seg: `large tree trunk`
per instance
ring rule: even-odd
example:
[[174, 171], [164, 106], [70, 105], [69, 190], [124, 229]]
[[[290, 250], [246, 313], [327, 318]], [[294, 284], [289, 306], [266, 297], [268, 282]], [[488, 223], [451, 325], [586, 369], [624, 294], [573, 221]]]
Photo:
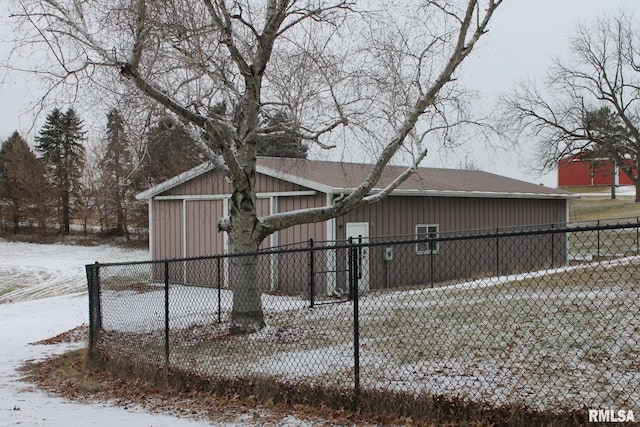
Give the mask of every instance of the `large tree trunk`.
[[[261, 330], [265, 325], [261, 299], [261, 291], [258, 278], [258, 257], [254, 255], [245, 255], [231, 258], [230, 266], [231, 270], [230, 276], [233, 293], [233, 306], [231, 315], [230, 334], [249, 334]], [[236, 191], [235, 191], [231, 201], [231, 217], [233, 222], [229, 237], [229, 246], [231, 254], [251, 253], [256, 252], [260, 243], [254, 236], [257, 219], [255, 212], [255, 197], [251, 191]], [[249, 208], [251, 204], [254, 208]]]
[[[229, 218], [231, 223], [228, 230], [229, 240], [229, 250], [232, 255], [239, 254], [256, 253], [262, 239], [257, 229], [258, 225], [255, 185], [255, 167], [256, 163], [255, 146], [247, 143], [238, 153], [238, 158], [243, 166], [242, 179], [233, 180], [234, 191], [229, 201]], [[233, 291], [233, 306], [231, 315], [230, 334], [249, 334], [259, 331], [265, 326], [258, 275], [258, 257], [254, 255], [232, 256], [230, 263], [230, 273], [231, 287]]]
[[637, 177], [633, 180], [635, 187], [635, 203], [640, 203], [640, 173], [638, 177]]

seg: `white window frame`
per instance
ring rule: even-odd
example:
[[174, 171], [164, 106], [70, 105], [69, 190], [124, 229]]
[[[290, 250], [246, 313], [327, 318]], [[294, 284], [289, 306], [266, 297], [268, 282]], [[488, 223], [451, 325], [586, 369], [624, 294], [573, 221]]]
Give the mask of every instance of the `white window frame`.
[[[415, 229], [415, 233], [416, 239], [422, 239], [426, 237], [431, 238], [437, 238], [439, 235], [439, 224], [416, 224]], [[439, 242], [431, 242], [433, 245], [433, 249], [428, 242], [424, 243], [416, 243], [415, 250], [417, 255], [422, 255], [434, 253], [438, 253], [439, 249]]]

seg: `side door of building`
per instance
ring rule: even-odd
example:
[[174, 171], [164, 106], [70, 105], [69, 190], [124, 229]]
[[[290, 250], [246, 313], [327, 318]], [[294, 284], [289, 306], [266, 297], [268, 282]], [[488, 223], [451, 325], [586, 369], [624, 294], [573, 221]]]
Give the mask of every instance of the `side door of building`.
[[[359, 253], [359, 282], [358, 291], [368, 291], [370, 288], [369, 273], [370, 260], [369, 262], [369, 255], [370, 249], [367, 247], [362, 247]], [[369, 242], [369, 222], [353, 222], [353, 223], [345, 223], [346, 239], [353, 238], [354, 243], [360, 241], [363, 243]]]

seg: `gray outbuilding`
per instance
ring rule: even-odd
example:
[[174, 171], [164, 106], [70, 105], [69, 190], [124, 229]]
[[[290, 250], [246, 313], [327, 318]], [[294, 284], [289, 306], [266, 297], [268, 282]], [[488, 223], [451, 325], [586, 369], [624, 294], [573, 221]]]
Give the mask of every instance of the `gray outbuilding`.
[[[563, 225], [567, 223], [570, 193], [481, 171], [428, 168], [418, 168], [415, 173], [388, 196], [379, 202], [362, 206], [343, 216], [320, 223], [299, 225], [275, 233], [262, 243], [262, 248], [292, 244], [313, 239], [317, 241], [337, 241], [359, 236], [363, 238], [440, 236], [452, 231], [469, 230], [502, 230], [544, 225], [552, 226]], [[204, 164], [140, 193], [137, 198], [149, 202], [149, 223], [150, 249], [153, 259], [182, 258], [222, 254], [227, 252], [227, 234], [217, 232], [217, 219], [228, 214], [228, 201], [232, 192], [231, 184], [221, 171], [209, 164]], [[259, 158], [257, 164], [256, 187], [258, 216], [327, 205], [356, 188], [368, 174], [372, 166], [365, 164], [277, 158]], [[378, 187], [382, 188], [406, 168], [401, 166], [387, 166]], [[434, 249], [416, 244], [411, 257], [433, 258]], [[439, 281], [452, 277], [452, 272], [439, 271]], [[367, 287], [373, 288], [385, 286], [372, 278]], [[323, 287], [328, 294], [334, 290], [331, 284]], [[559, 262], [567, 255], [562, 251], [558, 251]], [[277, 279], [273, 279], [270, 288], [277, 287]], [[447, 255], [441, 251], [437, 255], [442, 257]], [[278, 277], [272, 270], [271, 277]]]

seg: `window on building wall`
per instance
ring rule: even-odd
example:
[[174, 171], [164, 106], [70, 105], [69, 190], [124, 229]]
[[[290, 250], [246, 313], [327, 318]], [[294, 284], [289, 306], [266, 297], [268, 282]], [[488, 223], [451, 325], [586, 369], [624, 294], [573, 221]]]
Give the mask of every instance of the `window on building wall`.
[[[438, 237], [439, 229], [439, 225], [435, 224], [417, 224], [416, 227], [416, 239], [420, 240], [425, 239], [432, 239]], [[438, 252], [439, 246], [439, 242], [427, 241], [425, 242], [421, 242], [416, 244], [416, 254], [427, 254], [434, 253]]]

